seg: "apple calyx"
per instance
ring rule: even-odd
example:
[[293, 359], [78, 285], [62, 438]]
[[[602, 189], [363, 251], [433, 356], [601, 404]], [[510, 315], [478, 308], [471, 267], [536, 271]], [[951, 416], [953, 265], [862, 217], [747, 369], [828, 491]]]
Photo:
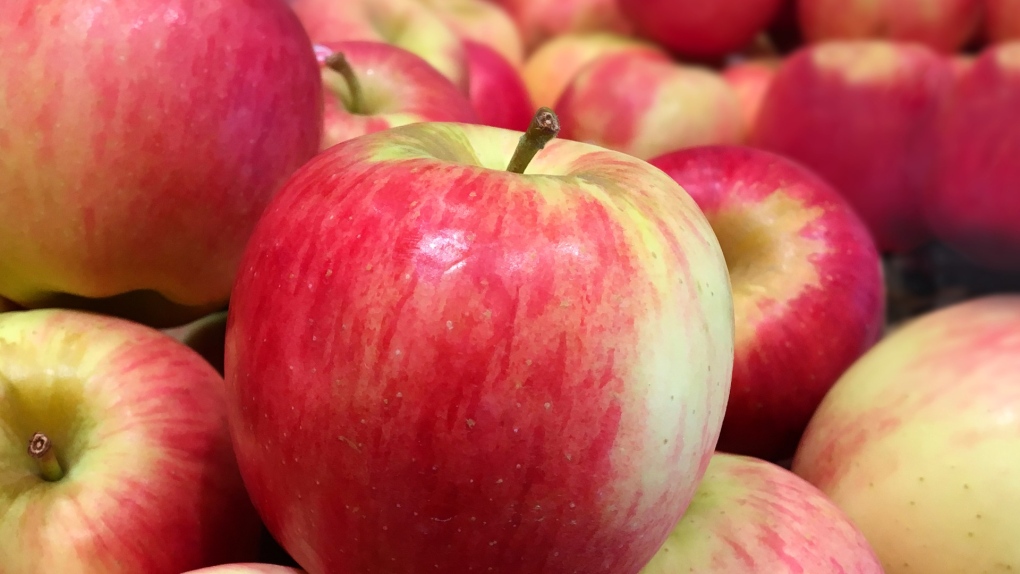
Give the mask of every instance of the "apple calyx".
[[323, 74], [323, 79], [327, 86], [336, 94], [342, 93], [342, 87], [337, 84], [340, 79], [345, 83], [349, 94], [349, 101], [345, 102], [347, 110], [353, 114], [362, 114], [364, 109], [364, 99], [360, 83], [344, 54], [340, 52], [334, 52], [325, 58], [324, 62], [328, 69], [340, 75], [339, 79], [329, 72]]
[[28, 445], [27, 453], [36, 460], [38, 467], [40, 476], [45, 480], [49, 482], [55, 482], [60, 480], [64, 475], [63, 471], [52, 447], [52, 443], [48, 437], [42, 432], [36, 432], [31, 438]]
[[522, 135], [506, 170], [512, 173], [523, 174], [533, 158], [550, 141], [556, 137], [560, 130], [560, 124], [558, 118], [551, 108], [541, 107], [536, 112], [526, 132]]

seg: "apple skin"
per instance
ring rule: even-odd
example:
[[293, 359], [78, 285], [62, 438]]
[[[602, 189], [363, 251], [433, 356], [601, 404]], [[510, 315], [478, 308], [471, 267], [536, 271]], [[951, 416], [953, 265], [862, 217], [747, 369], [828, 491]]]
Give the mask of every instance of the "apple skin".
[[901, 42], [916, 42], [942, 53], [948, 54], [961, 49], [977, 34], [982, 18], [982, 0], [797, 0], [797, 16], [804, 39], [811, 44], [833, 40], [884, 39]]
[[[449, 25], [454, 32], [464, 40], [484, 44], [498, 53], [517, 70], [522, 65], [525, 57], [523, 42], [515, 21], [503, 7], [487, 0], [419, 0], [433, 9], [440, 18]], [[470, 69], [468, 75], [470, 80]]]
[[1020, 271], [1020, 229], [1017, 224], [1020, 202], [1017, 185], [1020, 180], [1020, 168], [1013, 159], [1020, 153], [1020, 135], [1015, 128], [1020, 116], [1020, 41], [990, 46], [959, 73], [940, 123], [938, 160], [935, 168], [936, 182], [923, 204], [926, 217], [936, 237], [977, 264], [990, 269], [1005, 271]]
[[687, 58], [710, 59], [722, 57], [742, 49], [751, 43], [758, 34], [762, 33], [779, 12], [783, 0], [715, 0], [708, 2], [701, 0], [616, 0], [621, 11], [634, 25], [636, 34], [667, 48], [674, 53]]
[[881, 253], [910, 252], [932, 238], [922, 213], [923, 196], [934, 183], [932, 170], [937, 150], [937, 117], [953, 82], [953, 72], [948, 60], [922, 45], [875, 40], [833, 41], [803, 48], [787, 57], [775, 74], [747, 143], [795, 159], [819, 174], [843, 194], [869, 227]]
[[659, 60], [632, 53], [621, 53], [601, 57], [590, 63], [575, 76], [554, 106], [562, 126], [561, 137], [597, 145], [642, 159], [647, 159], [676, 150], [700, 145], [741, 143], [744, 138], [744, 126], [740, 102], [735, 92], [719, 73], [709, 68]]
[[[0, 314], [0, 472], [0, 554], [5, 572], [118, 573], [174, 574], [206, 566], [253, 559], [258, 550], [260, 523], [239, 475], [227, 425], [225, 392], [222, 378], [198, 354], [164, 333], [126, 320], [72, 310], [42, 309]], [[37, 430], [48, 434], [66, 474], [56, 483], [39, 478], [26, 449], [29, 437]]]
[[295, 568], [270, 564], [248, 563], [239, 563], [237, 564], [227, 564], [199, 569], [183, 574], [307, 574], [302, 570]]
[[6, 222], [0, 229], [0, 295], [25, 307], [88, 307], [156, 326], [181, 325], [223, 306], [228, 298], [240, 252], [268, 199], [291, 172], [316, 153], [322, 122], [321, 86], [313, 50], [299, 22], [283, 3], [237, 0], [160, 2], [152, 0], [113, 4], [96, 0], [26, 1], [0, 1], [0, 52], [9, 56], [0, 59], [0, 182], [0, 214]]
[[1020, 39], [1020, 0], [984, 0], [984, 9], [983, 30], [986, 40], [992, 44], [997, 44]]
[[924, 573], [1001, 572], [1020, 566], [1020, 549], [1014, 543], [1020, 530], [1020, 489], [1015, 478], [1020, 472], [1020, 459], [1012, 455], [1020, 449], [1020, 337], [1020, 297], [1014, 294], [978, 297], [924, 314], [893, 330], [838, 381], [815, 414], [794, 459], [792, 470], [819, 488], [857, 524], [878, 554], [888, 574]]
[[760, 108], [778, 68], [782, 61], [780, 57], [757, 57], [740, 61], [727, 66], [721, 71], [723, 79], [727, 81], [739, 99], [745, 132], [745, 137], [749, 134], [757, 120]]
[[297, 15], [314, 43], [321, 44], [358, 40], [390, 43], [416, 54], [445, 76], [463, 92], [467, 91], [468, 83], [466, 57], [460, 36], [431, 8], [419, 0], [292, 0], [289, 5]]
[[753, 456], [774, 461], [791, 457], [814, 410], [841, 374], [880, 338], [884, 322], [885, 291], [880, 258], [865, 225], [834, 188], [803, 166], [777, 154], [741, 146], [706, 146], [677, 151], [649, 160], [681, 185], [701, 207], [718, 237], [729, 266], [735, 308], [736, 340], [731, 392], [717, 450]]
[[497, 52], [487, 45], [470, 41], [465, 41], [468, 58], [468, 65], [470, 82], [469, 91], [470, 102], [478, 118], [478, 124], [521, 131], [526, 131], [537, 108], [532, 102], [530, 95], [518, 70]]
[[630, 36], [633, 29], [631, 22], [620, 12], [615, 0], [491, 0], [504, 7], [515, 21], [521, 33], [526, 55], [530, 54], [547, 42], [564, 35], [580, 33], [608, 33], [625, 36]]
[[774, 574], [834, 573], [847, 574], [883, 574], [882, 567], [866, 539], [845, 514], [814, 486], [782, 467], [756, 458], [723, 453], [715, 453], [688, 509], [664, 545], [640, 574], [744, 574], [751, 572]]
[[524, 176], [503, 171], [521, 133], [478, 125], [421, 123], [364, 136], [328, 149], [296, 173], [266, 212], [249, 245], [228, 316], [226, 363], [233, 435], [247, 489], [271, 533], [309, 573], [414, 572], [424, 564], [450, 574], [507, 570], [537, 574], [572, 572], [634, 574], [655, 554], [686, 507], [713, 451], [728, 395], [733, 355], [733, 311], [725, 263], [714, 234], [696, 204], [664, 173], [633, 157], [558, 138], [537, 154]]
[[573, 78], [587, 65], [594, 60], [607, 55], [628, 52], [663, 61], [671, 61], [670, 55], [653, 43], [613, 33], [603, 32], [565, 34], [551, 39], [532, 52], [526, 60], [521, 72], [522, 76], [536, 106], [553, 107]]
[[[361, 135], [415, 122], [440, 121], [475, 123], [479, 121], [472, 104], [467, 95], [418, 55], [397, 46], [383, 42], [350, 40], [342, 42], [324, 42], [316, 45], [317, 56], [322, 65], [323, 83], [325, 89], [322, 149]], [[370, 109], [355, 113], [348, 110], [349, 94], [346, 84], [337, 73], [325, 66], [325, 58], [335, 52], [343, 53], [360, 84], [365, 104]]]

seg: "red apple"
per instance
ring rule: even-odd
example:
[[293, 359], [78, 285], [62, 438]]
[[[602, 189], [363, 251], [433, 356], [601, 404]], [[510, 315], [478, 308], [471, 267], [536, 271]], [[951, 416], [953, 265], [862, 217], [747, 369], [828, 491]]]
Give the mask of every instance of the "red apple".
[[489, 572], [634, 574], [655, 554], [686, 507], [715, 445], [728, 391], [733, 357], [733, 310], [725, 263], [714, 234], [696, 204], [667, 175], [638, 159], [580, 143], [555, 138], [526, 166], [527, 152], [542, 148], [535, 132], [555, 133], [555, 115], [541, 109], [517, 153], [519, 132], [477, 125], [419, 122], [338, 144], [311, 161], [279, 192], [250, 243], [229, 311], [226, 362], [233, 434], [247, 487], [268, 528], [299, 564], [311, 572]]
[[156, 0], [110, 3], [103, 0], [6, 0], [0, 3], [0, 94], [0, 218], [0, 295], [26, 307], [86, 307], [160, 326], [186, 323], [223, 306], [228, 298], [240, 252], [266, 202], [290, 173], [316, 153], [322, 122], [321, 85], [312, 46], [298, 21], [284, 3], [237, 0], [181, 0], [170, 5]]
[[420, 0], [291, 0], [290, 4], [316, 44], [357, 40], [392, 43], [421, 57], [466, 93], [468, 83], [466, 59], [461, 38], [437, 12]]
[[383, 42], [353, 41], [323, 43], [316, 46], [322, 69], [322, 79], [326, 95], [322, 149], [361, 135], [411, 123], [429, 121], [478, 122], [472, 102], [453, 83], [420, 57], [400, 47]]
[[829, 181], [843, 194], [868, 225], [881, 252], [907, 252], [930, 240], [930, 234], [922, 215], [922, 197], [931, 186], [937, 136], [936, 120], [954, 75], [948, 61], [923, 45], [880, 41], [835, 41], [807, 47], [787, 57], [776, 73], [749, 138], [748, 143], [800, 161]]
[[745, 134], [749, 134], [757, 120], [760, 108], [778, 68], [782, 61], [779, 57], [758, 57], [739, 61], [727, 66], [722, 72], [723, 79], [727, 81], [737, 96], [741, 106]]
[[575, 76], [589, 63], [606, 55], [626, 52], [664, 61], [670, 61], [670, 56], [658, 46], [649, 42], [617, 34], [602, 32], [567, 34], [558, 36], [541, 45], [527, 59], [521, 72], [526, 85], [536, 106], [552, 107]]
[[949, 574], [1011, 571], [1020, 566], [1020, 548], [1014, 543], [1020, 535], [1020, 485], [1016, 478], [1020, 473], [1020, 372], [1020, 295], [1000, 295], [972, 299], [922, 315], [891, 332], [841, 378], [814, 415], [793, 462], [793, 470], [820, 489], [857, 524], [876, 551], [887, 574]]
[[469, 88], [470, 102], [478, 117], [479, 123], [490, 126], [523, 131], [527, 129], [535, 108], [523, 79], [517, 69], [498, 53], [487, 45], [466, 40], [465, 45], [467, 52], [470, 83]]
[[866, 227], [837, 191], [804, 166], [766, 151], [737, 146], [708, 146], [678, 151], [649, 160], [680, 184], [705, 213], [720, 242], [729, 267], [735, 308], [736, 340], [732, 386], [718, 449], [777, 461], [792, 456], [799, 439], [814, 410], [837, 378], [881, 336], [884, 319], [884, 286], [880, 259]]
[[997, 270], [1020, 271], [1020, 227], [1016, 218], [1020, 212], [1020, 166], [1015, 160], [1020, 154], [1020, 133], [1016, 128], [1020, 113], [1020, 41], [991, 46], [959, 74], [941, 123], [939, 152], [936, 164], [936, 183], [924, 203], [925, 212], [935, 235], [942, 241], [980, 265]]
[[562, 137], [597, 145], [644, 159], [679, 149], [703, 145], [740, 143], [744, 137], [744, 127], [739, 100], [735, 92], [719, 73], [709, 68], [666, 61], [634, 53], [625, 52], [601, 57], [590, 63], [575, 76], [555, 105], [563, 126]]
[[283, 566], [267, 564], [251, 563], [238, 563], [236, 564], [229, 564], [210, 567], [194, 570], [184, 574], [305, 574], [304, 571], [294, 568]]
[[524, 47], [520, 32], [515, 21], [502, 6], [487, 0], [419, 0], [432, 8], [441, 19], [448, 24], [455, 33], [463, 39], [486, 45], [497, 52], [515, 68], [519, 68], [524, 60]]
[[814, 486], [782, 467], [758, 459], [717, 452], [713, 457], [688, 509], [664, 545], [640, 574], [671, 574], [690, 573], [733, 574], [761, 573], [774, 574], [884, 574], [877, 557], [865, 538], [848, 517]]
[[940, 52], [951, 53], [964, 47], [975, 36], [981, 21], [983, 0], [797, 0], [798, 20], [805, 41], [816, 43], [832, 40], [877, 39], [920, 43]]
[[608, 33], [629, 36], [633, 26], [620, 12], [615, 0], [491, 0], [504, 7], [514, 19], [521, 33], [526, 53], [531, 53], [545, 43], [563, 35], [581, 33]]
[[0, 551], [3, 572], [146, 574], [174, 574], [202, 567], [255, 558], [261, 525], [239, 475], [228, 429], [223, 379], [199, 355], [166, 334], [133, 322], [79, 311], [46, 309], [0, 313]]
[[728, 55], [749, 45], [758, 34], [762, 33], [778, 13], [783, 0], [616, 0], [622, 12], [634, 25], [637, 34], [653, 41], [682, 56], [703, 59], [712, 59]]
[[1015, 40], [1020, 40], [1020, 0], [984, 0], [984, 11], [983, 31], [986, 40], [994, 44]]

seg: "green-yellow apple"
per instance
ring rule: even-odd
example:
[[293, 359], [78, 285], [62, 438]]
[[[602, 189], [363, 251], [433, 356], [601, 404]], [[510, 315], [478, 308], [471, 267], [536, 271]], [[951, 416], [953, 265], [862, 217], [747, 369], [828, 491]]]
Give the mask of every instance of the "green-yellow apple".
[[875, 343], [883, 332], [885, 299], [881, 260], [866, 226], [834, 188], [808, 169], [784, 157], [769, 152], [741, 146], [703, 146], [673, 152], [648, 160], [680, 184], [705, 213], [721, 244], [730, 272], [735, 310], [736, 333], [735, 362], [727, 410], [717, 449], [777, 461], [792, 457], [803, 430], [827, 391], [851, 364]]
[[814, 486], [782, 467], [759, 459], [717, 452], [713, 457], [688, 509], [663, 546], [640, 574], [884, 574], [876, 555], [860, 531], [839, 508]]
[[997, 44], [1020, 39], [1020, 0], [984, 0], [984, 7], [983, 30], [985, 39], [992, 44]]
[[73, 310], [41, 309], [0, 313], [0, 568], [7, 573], [128, 574], [177, 574], [190, 569], [255, 558], [258, 548], [260, 523], [239, 475], [229, 433], [223, 379], [198, 354], [163, 332], [126, 320]]
[[783, 0], [616, 0], [623, 14], [634, 25], [635, 33], [667, 48], [672, 52], [688, 58], [711, 59], [727, 56], [748, 46], [768, 25], [776, 17]]
[[1020, 153], [1020, 132], [1016, 128], [1020, 114], [1020, 41], [991, 45], [968, 65], [960, 68], [939, 125], [939, 142], [934, 181], [923, 203], [924, 212], [934, 235], [944, 243], [983, 267], [1010, 272], [1020, 271], [1020, 226], [1016, 220], [1020, 210], [1020, 164], [1014, 160]]
[[570, 82], [554, 106], [561, 119], [564, 138], [593, 144], [644, 159], [685, 148], [703, 145], [741, 143], [745, 137], [740, 100], [733, 89], [717, 71], [706, 67], [650, 58], [638, 53], [625, 52], [600, 57], [586, 65]]
[[603, 32], [622, 35], [629, 35], [634, 27], [622, 14], [615, 0], [489, 0], [503, 6], [515, 21], [521, 33], [526, 54], [531, 53], [545, 43], [563, 35], [578, 33], [593, 33]]
[[902, 42], [919, 43], [947, 55], [961, 49], [974, 37], [980, 26], [984, 0], [797, 0], [797, 19], [805, 40], [811, 43], [820, 43], [832, 40], [883, 39]]
[[290, 5], [303, 24], [313, 42], [322, 43], [356, 40], [384, 42], [396, 45], [420, 56], [466, 93], [468, 82], [465, 55], [461, 38], [432, 8], [419, 0], [292, 0]]
[[738, 98], [742, 112], [745, 137], [749, 134], [756, 121], [763, 101], [779, 66], [783, 62], [779, 57], [769, 56], [761, 56], [739, 61], [727, 66], [721, 71], [723, 79], [728, 82]]
[[432, 8], [438, 16], [446, 22], [462, 39], [484, 44], [497, 52], [515, 68], [519, 68], [524, 60], [524, 48], [520, 32], [515, 22], [504, 8], [498, 4], [487, 0], [419, 0]]
[[1020, 294], [982, 296], [926, 313], [893, 330], [847, 372], [831, 390], [812, 419], [793, 462], [792, 470], [819, 488], [857, 524], [879, 556], [887, 574], [949, 574], [1007, 572], [1020, 570], [1020, 512], [1020, 395]]
[[465, 40], [465, 47], [467, 51], [469, 72], [469, 98], [478, 118], [477, 123], [484, 125], [522, 131], [527, 129], [535, 108], [527, 88], [519, 71], [497, 52], [485, 44]]
[[302, 570], [290, 567], [270, 564], [250, 563], [237, 563], [235, 564], [227, 564], [194, 570], [184, 574], [306, 574]]
[[796, 159], [818, 173], [844, 195], [869, 227], [882, 253], [907, 253], [932, 239], [922, 212], [923, 196], [934, 183], [932, 170], [937, 150], [937, 117], [952, 84], [953, 73], [948, 60], [923, 45], [882, 40], [851, 40], [827, 42], [802, 48], [784, 59], [770, 85], [747, 143]]
[[668, 62], [671, 58], [663, 49], [649, 42], [617, 34], [604, 32], [583, 33], [565, 34], [554, 38], [543, 44], [528, 56], [521, 70], [522, 76], [536, 106], [552, 107], [575, 75], [588, 64], [594, 60], [606, 55], [627, 52], [638, 53], [648, 57]]
[[0, 3], [0, 201], [0, 295], [26, 307], [62, 306], [95, 309], [159, 326], [186, 323], [226, 304], [241, 249], [266, 202], [290, 173], [317, 152], [322, 120], [321, 81], [312, 45], [297, 19], [283, 2], [181, 0], [170, 4], [155, 0], [110, 3], [103, 0], [5, 0]]
[[322, 65], [322, 79], [325, 92], [322, 149], [358, 136], [406, 124], [427, 121], [441, 121], [477, 123], [478, 119], [473, 106], [467, 95], [423, 59], [410, 51], [385, 42], [350, 40], [315, 44], [317, 55]]
[[668, 175], [636, 158], [577, 142], [555, 139], [556, 115], [543, 107], [526, 133], [466, 124], [418, 123], [356, 138], [325, 151], [297, 172], [266, 212], [247, 250], [229, 310], [225, 363], [232, 430], [245, 483], [268, 528], [299, 564], [311, 573], [418, 572], [636, 573], [655, 554], [686, 507], [715, 447], [729, 389], [733, 357], [733, 308], [725, 261], [714, 233], [698, 207]]

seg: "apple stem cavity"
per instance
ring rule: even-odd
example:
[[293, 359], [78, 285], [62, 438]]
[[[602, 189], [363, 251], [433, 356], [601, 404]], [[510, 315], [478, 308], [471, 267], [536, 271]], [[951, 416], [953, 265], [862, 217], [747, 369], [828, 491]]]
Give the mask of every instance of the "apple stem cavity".
[[45, 480], [51, 482], [59, 481], [64, 475], [63, 471], [52, 447], [52, 442], [44, 433], [36, 432], [30, 439], [28, 447], [28, 452], [36, 461], [39, 468], [40, 476]]
[[[360, 83], [352, 68], [343, 53], [339, 52], [334, 52], [325, 58], [324, 62], [328, 68], [341, 76], [346, 85], [349, 96], [349, 102], [347, 102], [347, 108], [350, 113], [355, 114], [363, 114], [364, 106], [363, 94]], [[340, 87], [336, 85], [335, 80], [326, 77], [326, 81], [335, 92], [340, 92]]]
[[559, 120], [555, 113], [549, 107], [541, 107], [536, 112], [526, 132], [522, 135], [506, 170], [512, 173], [523, 174], [534, 157], [550, 141], [556, 137], [560, 130]]

